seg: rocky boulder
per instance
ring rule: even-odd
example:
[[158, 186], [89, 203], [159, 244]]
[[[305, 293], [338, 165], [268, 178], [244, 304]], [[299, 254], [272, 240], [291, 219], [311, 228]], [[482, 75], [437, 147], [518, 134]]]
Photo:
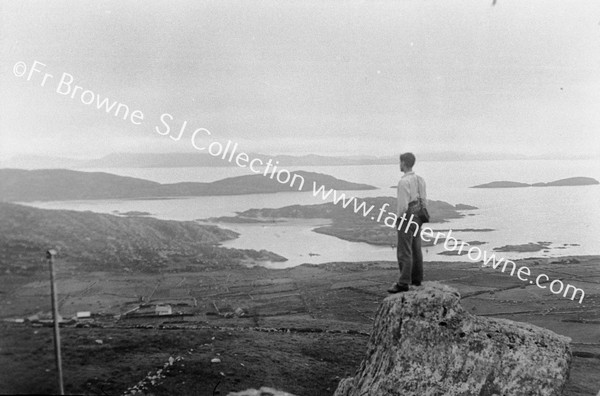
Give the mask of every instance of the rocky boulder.
[[266, 387], [262, 387], [259, 389], [249, 389], [244, 391], [238, 392], [231, 392], [226, 396], [295, 396], [295, 395], [282, 391], [276, 390], [272, 388]]
[[571, 360], [570, 339], [533, 325], [508, 320], [474, 316], [464, 310], [460, 304], [460, 295], [456, 290], [435, 282], [427, 282], [414, 291], [392, 295], [384, 300], [377, 313], [365, 357], [355, 376], [341, 381], [334, 396], [446, 395], [561, 395], [567, 381]]

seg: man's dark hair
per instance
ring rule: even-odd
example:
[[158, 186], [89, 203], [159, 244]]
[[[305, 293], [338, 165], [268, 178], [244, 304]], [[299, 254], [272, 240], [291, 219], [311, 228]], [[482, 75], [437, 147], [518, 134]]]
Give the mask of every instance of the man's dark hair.
[[404, 153], [400, 155], [400, 161], [405, 163], [406, 166], [410, 168], [411, 168], [414, 166], [416, 159], [413, 153], [407, 152], [409, 153]]

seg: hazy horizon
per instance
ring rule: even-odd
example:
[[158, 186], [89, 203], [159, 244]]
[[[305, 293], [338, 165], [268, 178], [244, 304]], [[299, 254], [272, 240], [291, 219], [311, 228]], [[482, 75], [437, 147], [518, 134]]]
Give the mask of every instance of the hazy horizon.
[[[89, 163], [101, 160], [108, 160], [115, 157], [132, 158], [139, 156], [150, 158], [171, 157], [180, 155], [189, 161], [196, 156], [201, 156], [223, 162], [222, 166], [236, 166], [235, 164], [207, 154], [196, 152], [124, 152], [113, 152], [97, 156], [91, 155], [55, 156], [32, 153], [18, 153], [1, 158], [0, 167], [12, 167], [16, 164], [28, 167], [43, 168], [49, 163], [62, 160], [77, 163]], [[600, 159], [600, 154], [588, 154], [572, 155], [565, 153], [528, 155], [497, 152], [493, 153], [447, 152], [434, 152], [416, 153], [418, 157], [418, 162], [490, 161], [498, 161], [563, 160], [589, 160]], [[381, 155], [369, 154], [347, 154], [329, 155], [309, 153], [301, 153], [283, 154], [259, 152], [247, 152], [248, 156], [277, 159], [284, 157], [303, 159], [318, 158], [324, 160], [347, 159], [370, 161], [389, 161], [393, 163], [397, 162], [398, 154]], [[67, 168], [71, 164], [65, 163]]]
[[[454, 2], [342, 1], [286, 3], [280, 1], [242, 2], [129, 2], [103, 1], [95, 3], [10, 1], [0, 3], [0, 82], [4, 94], [0, 99], [0, 160], [25, 154], [84, 159], [98, 158], [111, 153], [133, 152], [168, 153], [195, 152], [188, 135], [196, 128], [207, 128], [213, 134], [202, 142], [233, 140], [244, 152], [271, 155], [388, 156], [407, 151], [418, 153], [461, 153], [554, 158], [600, 156], [600, 68], [600, 3], [590, 1], [572, 2], [542, 0], [523, 3], [501, 0], [493, 7], [491, 1], [466, 1]], [[73, 76], [74, 83], [98, 96], [122, 103], [145, 114], [139, 126], [55, 91], [64, 72]], [[171, 135], [187, 120], [186, 134], [179, 142], [155, 132], [163, 113], [172, 114]], [[35, 60], [46, 64], [29, 80], [15, 75], [12, 68], [21, 61], [30, 69]], [[53, 75], [45, 86], [40, 85], [45, 72]]]

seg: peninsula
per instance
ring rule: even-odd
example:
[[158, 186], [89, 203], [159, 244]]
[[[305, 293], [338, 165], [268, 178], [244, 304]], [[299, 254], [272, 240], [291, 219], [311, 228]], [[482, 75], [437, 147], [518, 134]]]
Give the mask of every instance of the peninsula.
[[329, 189], [344, 190], [372, 190], [377, 188], [370, 185], [348, 182], [325, 174], [303, 171], [290, 172], [290, 179], [295, 183], [281, 183], [267, 176], [257, 174], [232, 177], [208, 183], [196, 182], [186, 182], [163, 184], [143, 179], [121, 176], [100, 172], [85, 172], [61, 169], [28, 170], [14, 169], [0, 169], [0, 201], [20, 202], [66, 200], [132, 199], [165, 198], [182, 197], [257, 194], [298, 191], [311, 191], [314, 183], [325, 186]]
[[[366, 208], [373, 207], [372, 215], [364, 216], [362, 212], [357, 213], [353, 212], [354, 205], [345, 208], [340, 205], [329, 203], [310, 205], [294, 205], [277, 208], [250, 209], [239, 213], [235, 216], [212, 218], [207, 220], [219, 223], [246, 223], [261, 222], [270, 223], [279, 221], [283, 219], [331, 219], [331, 224], [313, 229], [314, 232], [332, 236], [345, 240], [355, 242], [364, 242], [375, 245], [389, 246], [395, 244], [397, 236], [394, 228], [384, 225], [383, 217], [379, 223], [375, 218], [381, 207], [394, 208], [396, 201], [396, 197], [385, 196], [369, 198], [356, 199], [356, 206], [360, 206], [364, 201]], [[428, 208], [432, 223], [442, 223], [452, 219], [465, 217], [464, 211], [479, 209], [471, 205], [459, 204], [455, 206], [444, 201], [428, 200]]]

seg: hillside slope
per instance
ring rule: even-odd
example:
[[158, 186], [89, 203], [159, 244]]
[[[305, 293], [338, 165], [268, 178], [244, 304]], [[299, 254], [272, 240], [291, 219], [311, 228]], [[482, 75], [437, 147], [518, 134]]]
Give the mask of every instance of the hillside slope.
[[121, 176], [100, 172], [84, 172], [61, 169], [28, 170], [16, 169], [0, 169], [0, 201], [22, 202], [35, 201], [103, 199], [130, 199], [172, 197], [235, 195], [292, 191], [312, 191], [314, 183], [338, 190], [363, 190], [376, 189], [372, 186], [344, 181], [325, 174], [301, 171], [292, 172], [288, 183], [282, 183], [261, 174], [248, 175], [228, 178], [209, 183], [191, 182], [164, 184], [142, 179]]
[[237, 233], [214, 226], [202, 225], [192, 222], [167, 221], [150, 218], [130, 217], [121, 217], [105, 214], [59, 210], [46, 210], [8, 203], [0, 203], [0, 270], [20, 273], [36, 271], [43, 267], [40, 260], [48, 248], [53, 247], [57, 249], [61, 258], [67, 259], [78, 267], [93, 270], [127, 270], [136, 271], [179, 270], [179, 261], [188, 270], [194, 270], [193, 265], [198, 267], [238, 265], [242, 260], [255, 259], [285, 260], [271, 252], [230, 249], [217, 246], [221, 241], [237, 238]]

